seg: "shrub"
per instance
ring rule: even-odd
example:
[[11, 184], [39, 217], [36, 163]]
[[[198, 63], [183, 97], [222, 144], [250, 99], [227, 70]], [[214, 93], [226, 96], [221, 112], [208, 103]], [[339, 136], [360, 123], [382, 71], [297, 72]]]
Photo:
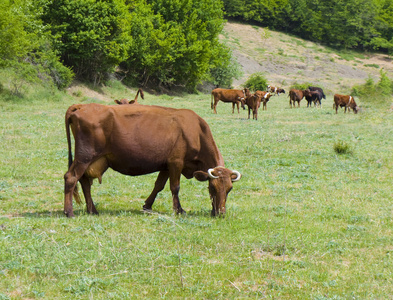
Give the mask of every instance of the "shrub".
[[259, 72], [252, 74], [245, 83], [244, 86], [244, 87], [249, 89], [253, 91], [260, 90], [266, 90], [267, 86], [267, 81], [263, 74]]
[[313, 84], [309, 83], [295, 83], [291, 85], [290, 89], [294, 89], [303, 90], [307, 89], [309, 86], [313, 86]]
[[333, 146], [334, 151], [338, 154], [351, 154], [352, 152], [351, 148], [349, 144], [341, 140], [339, 140], [335, 142]]

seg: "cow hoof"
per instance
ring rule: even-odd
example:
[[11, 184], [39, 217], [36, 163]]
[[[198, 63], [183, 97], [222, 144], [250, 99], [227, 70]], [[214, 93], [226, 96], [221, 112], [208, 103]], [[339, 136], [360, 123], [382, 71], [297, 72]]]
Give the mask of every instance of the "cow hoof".
[[152, 208], [150, 207], [145, 206], [147, 205], [143, 205], [143, 211], [148, 212], [152, 212]]
[[179, 215], [186, 215], [186, 211], [185, 211], [181, 208], [179, 209], [175, 212]]
[[65, 214], [67, 218], [74, 218], [75, 216], [73, 212], [64, 212], [64, 214]]

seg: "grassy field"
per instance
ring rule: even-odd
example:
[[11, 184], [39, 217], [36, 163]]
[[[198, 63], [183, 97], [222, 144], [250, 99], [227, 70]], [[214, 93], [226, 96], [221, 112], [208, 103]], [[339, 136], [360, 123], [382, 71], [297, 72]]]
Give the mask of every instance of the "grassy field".
[[[87, 216], [84, 207], [75, 206], [76, 218], [68, 220], [63, 214], [63, 176], [67, 169], [67, 159], [64, 114], [68, 106], [74, 103], [107, 102], [86, 97], [71, 97], [65, 94], [37, 96], [36, 102], [22, 99], [17, 102], [0, 100], [0, 130], [1, 136], [0, 163], [0, 299], [227, 299], [392, 299], [393, 292], [392, 149], [393, 114], [389, 103], [376, 107], [364, 102], [362, 114], [335, 114], [332, 108], [332, 95], [325, 100], [321, 109], [306, 108], [303, 100], [299, 109], [290, 109], [287, 94], [272, 98], [266, 111], [259, 111], [259, 121], [247, 120], [246, 110], [231, 115], [232, 106], [219, 102], [217, 115], [211, 114], [210, 95], [192, 95], [181, 97], [147, 95], [142, 103], [193, 109], [208, 122], [228, 167], [240, 171], [243, 176], [229, 195], [226, 218], [210, 218], [211, 207], [206, 183], [181, 178], [180, 200], [187, 216], [173, 215], [171, 195], [168, 186], [159, 196], [150, 215], [140, 211], [154, 184], [156, 174], [138, 177], [127, 177], [109, 170], [103, 177], [103, 184], [94, 183], [92, 193], [100, 216]], [[336, 153], [335, 148], [343, 149], [345, 153]]]

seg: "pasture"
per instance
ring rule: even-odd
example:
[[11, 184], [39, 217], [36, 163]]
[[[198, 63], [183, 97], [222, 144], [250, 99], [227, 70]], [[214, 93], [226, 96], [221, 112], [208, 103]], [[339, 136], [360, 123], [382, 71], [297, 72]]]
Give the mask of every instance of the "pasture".
[[[337, 116], [332, 108], [332, 94], [322, 101], [322, 109], [306, 108], [306, 101], [302, 100], [300, 109], [290, 109], [287, 94], [272, 97], [265, 111], [259, 110], [258, 121], [247, 120], [247, 111], [233, 114], [231, 105], [219, 102], [215, 116], [210, 109], [210, 95], [158, 96], [147, 94], [140, 103], [192, 109], [207, 121], [226, 162], [226, 167], [240, 171], [243, 176], [228, 196], [226, 218], [210, 218], [211, 205], [206, 183], [181, 178], [180, 201], [188, 215], [173, 215], [171, 195], [168, 186], [158, 196], [151, 214], [141, 211], [145, 198], [151, 193], [157, 174], [138, 177], [127, 177], [109, 170], [105, 174], [101, 185], [96, 181], [91, 190], [100, 216], [90, 216], [85, 213], [85, 207], [74, 204], [76, 217], [68, 220], [63, 214], [63, 176], [67, 169], [67, 148], [63, 114], [71, 104], [92, 102], [113, 103], [114, 95], [110, 101], [60, 94], [54, 100], [13, 102], [0, 100], [1, 121], [0, 182], [0, 299], [241, 299], [245, 298], [304, 299], [387, 299], [393, 296], [393, 221], [392, 184], [393, 114], [389, 103], [376, 107], [359, 100], [363, 111], [357, 115], [344, 113], [340, 108]], [[346, 150], [339, 154], [333, 149], [342, 144]]]

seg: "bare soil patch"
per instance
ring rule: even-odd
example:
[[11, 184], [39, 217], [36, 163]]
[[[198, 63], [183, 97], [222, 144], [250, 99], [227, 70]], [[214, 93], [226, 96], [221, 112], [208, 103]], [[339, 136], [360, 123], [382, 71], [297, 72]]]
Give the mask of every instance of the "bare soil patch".
[[294, 83], [303, 83], [308, 82], [323, 87], [328, 94], [339, 93], [346, 93], [350, 91], [351, 87], [357, 84], [363, 84], [369, 76], [375, 81], [379, 81], [381, 68], [388, 73], [389, 78], [393, 78], [393, 67], [392, 58], [381, 54], [359, 54], [346, 60], [327, 47], [279, 32], [272, 31], [264, 28], [231, 22], [227, 22], [221, 37], [233, 51], [234, 56], [242, 67], [244, 74], [240, 79], [234, 81], [234, 85], [237, 89], [247, 80], [250, 75], [256, 72], [263, 72], [270, 85], [288, 88]]

